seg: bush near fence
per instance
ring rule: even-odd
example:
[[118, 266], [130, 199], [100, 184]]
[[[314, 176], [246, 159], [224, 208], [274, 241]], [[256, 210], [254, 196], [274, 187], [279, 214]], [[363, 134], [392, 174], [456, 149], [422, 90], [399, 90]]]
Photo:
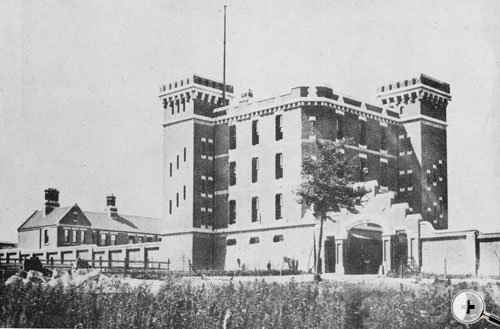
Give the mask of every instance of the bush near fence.
[[[334, 328], [463, 328], [454, 321], [449, 311], [451, 297], [461, 289], [478, 289], [485, 297], [489, 312], [500, 314], [498, 304], [492, 299], [491, 292], [499, 289], [498, 285], [480, 286], [472, 283], [453, 285], [438, 281], [434, 284], [410, 288], [402, 286], [398, 289], [340, 282], [274, 283], [263, 282], [214, 284], [208, 281], [201, 283], [188, 280], [177, 281], [167, 280], [159, 292], [153, 293], [145, 287], [132, 288], [126, 284], [121, 285], [117, 293], [95, 293], [80, 287], [65, 289], [60, 286], [50, 288], [37, 285], [0, 285], [0, 327], [72, 327], [80, 323], [86, 328], [110, 327], [129, 328], [225, 328]], [[494, 328], [483, 321], [469, 328]]]

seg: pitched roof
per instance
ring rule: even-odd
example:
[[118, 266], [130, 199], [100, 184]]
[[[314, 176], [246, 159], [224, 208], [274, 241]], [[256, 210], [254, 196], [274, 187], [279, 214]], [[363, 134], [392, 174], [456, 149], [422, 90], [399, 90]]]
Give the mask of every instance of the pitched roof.
[[116, 231], [121, 231], [156, 234], [160, 232], [164, 225], [163, 220], [156, 218], [139, 216], [123, 215], [119, 214], [118, 217], [112, 218], [109, 214], [105, 213], [89, 212], [85, 211], [84, 213], [91, 223], [91, 227], [94, 229]]
[[54, 208], [46, 217], [43, 210], [38, 210], [33, 213], [18, 229], [25, 229], [39, 227], [49, 226], [57, 224], [59, 221], [72, 207], [63, 207], [59, 208]]
[[[163, 229], [164, 225], [163, 220], [156, 218], [140, 216], [123, 215], [119, 214], [118, 217], [112, 218], [108, 213], [102, 213], [83, 211], [84, 215], [91, 222], [91, 229], [102, 230], [157, 234]], [[62, 207], [60, 208], [56, 208], [46, 216], [44, 216], [44, 210], [37, 210], [20, 226], [18, 230], [25, 229], [49, 226], [58, 224], [59, 222], [72, 207]]]

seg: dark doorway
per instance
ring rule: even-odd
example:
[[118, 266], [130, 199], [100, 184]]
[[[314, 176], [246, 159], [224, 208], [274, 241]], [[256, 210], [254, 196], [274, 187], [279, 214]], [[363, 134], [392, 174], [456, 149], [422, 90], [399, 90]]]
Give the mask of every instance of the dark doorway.
[[361, 224], [349, 230], [345, 251], [345, 258], [344, 265], [346, 274], [377, 274], [382, 263], [382, 229], [379, 225], [368, 223], [366, 224]]
[[324, 243], [325, 259], [325, 273], [334, 273], [335, 271], [335, 265], [336, 261], [335, 252], [335, 238], [330, 236], [331, 237], [326, 237], [325, 244]]

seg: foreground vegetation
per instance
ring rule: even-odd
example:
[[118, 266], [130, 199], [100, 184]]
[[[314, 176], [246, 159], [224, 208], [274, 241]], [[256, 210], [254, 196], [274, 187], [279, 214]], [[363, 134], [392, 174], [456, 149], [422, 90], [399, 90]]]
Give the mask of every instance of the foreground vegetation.
[[[227, 283], [221, 284], [180, 281], [167, 280], [162, 288], [154, 293], [144, 286], [132, 288], [126, 284], [120, 284], [114, 292], [97, 291], [79, 287], [45, 286], [26, 284], [0, 285], [0, 327], [73, 327], [81, 323], [84, 328], [377, 328], [464, 328], [454, 321], [449, 311], [451, 297], [459, 290], [472, 289], [480, 291], [485, 297], [489, 312], [500, 314], [500, 308], [490, 295], [498, 290], [498, 285], [481, 286], [471, 283], [452, 286], [442, 282], [410, 288], [402, 286], [398, 288], [385, 288], [356, 284], [331, 282], [283, 283], [268, 283], [261, 281], [249, 283]], [[484, 328], [489, 326], [483, 321], [470, 328]]]

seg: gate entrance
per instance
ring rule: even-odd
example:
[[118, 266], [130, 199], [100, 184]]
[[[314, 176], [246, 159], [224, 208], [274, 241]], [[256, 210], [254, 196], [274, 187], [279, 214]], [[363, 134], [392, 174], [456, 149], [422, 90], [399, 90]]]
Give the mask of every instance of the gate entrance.
[[383, 248], [382, 245], [382, 227], [376, 224], [370, 223], [357, 225], [348, 231], [348, 238], [346, 242], [344, 263], [345, 269], [345, 274], [377, 274], [382, 261]]

